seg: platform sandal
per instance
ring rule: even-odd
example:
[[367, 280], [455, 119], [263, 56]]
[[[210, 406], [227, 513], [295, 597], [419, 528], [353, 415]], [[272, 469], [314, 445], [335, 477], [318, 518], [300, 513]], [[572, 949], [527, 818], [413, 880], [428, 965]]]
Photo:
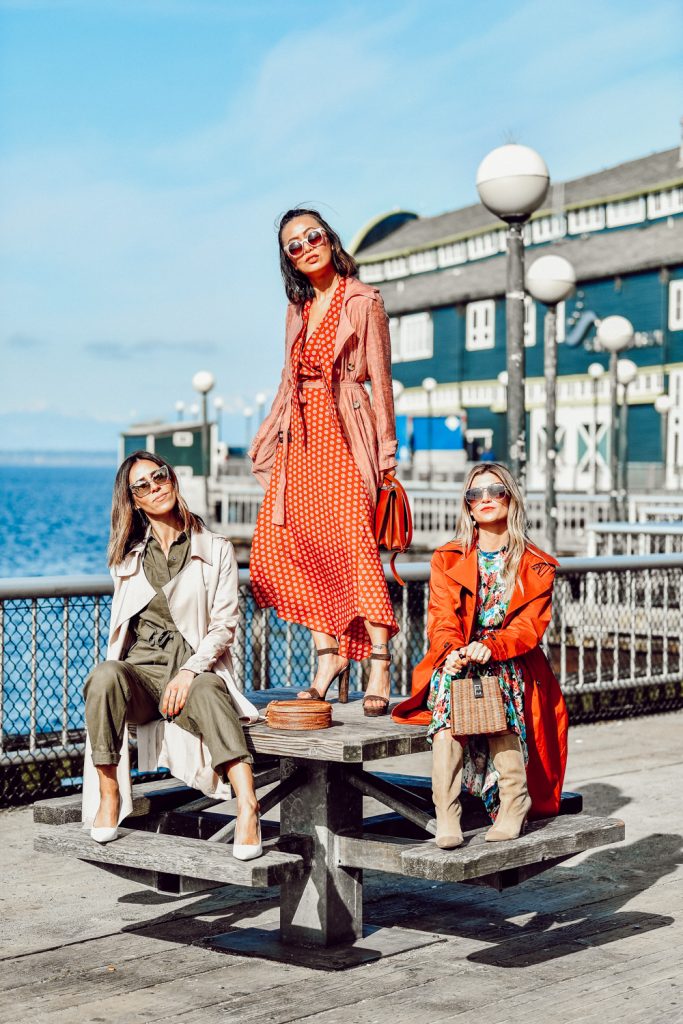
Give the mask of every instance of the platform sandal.
[[[321, 695], [319, 691], [313, 686], [303, 690], [297, 695], [299, 699], [304, 699], [320, 701], [326, 700], [327, 691], [337, 679], [338, 681], [338, 699], [340, 703], [347, 703], [349, 698], [350, 661], [347, 661], [346, 665], [333, 676], [329, 683], [325, 695]], [[329, 654], [338, 654], [339, 648], [330, 648], [317, 649], [317, 656]]]
[[[374, 694], [365, 694], [363, 698], [363, 712], [365, 717], [381, 717], [388, 714], [390, 699]], [[388, 644], [377, 644], [373, 646], [373, 652], [370, 656], [370, 660], [389, 662], [393, 661], [390, 653], [379, 653], [375, 652], [374, 648], [388, 648]]]

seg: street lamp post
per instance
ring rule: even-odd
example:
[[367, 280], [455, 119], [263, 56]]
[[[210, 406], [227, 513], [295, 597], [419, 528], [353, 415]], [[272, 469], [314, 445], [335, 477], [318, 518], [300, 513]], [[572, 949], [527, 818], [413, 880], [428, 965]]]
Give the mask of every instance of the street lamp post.
[[185, 408], [185, 402], [181, 400], [175, 401], [175, 409], [177, 416], [177, 420], [181, 423], [183, 419], [183, 415]]
[[592, 446], [593, 450], [592, 459], [592, 473], [591, 494], [597, 494], [598, 490], [598, 405], [599, 383], [605, 372], [605, 369], [601, 363], [593, 362], [588, 367], [588, 374], [591, 378], [592, 388], [593, 419], [592, 422]]
[[216, 411], [217, 423], [218, 430], [217, 431], [218, 436], [217, 439], [219, 443], [222, 441], [223, 429], [223, 422], [222, 422], [224, 406], [224, 399], [220, 396], [216, 396], [213, 403]]
[[611, 521], [616, 521], [619, 515], [618, 496], [619, 456], [618, 451], [618, 412], [617, 391], [618, 383], [617, 374], [618, 354], [626, 349], [632, 344], [634, 333], [633, 325], [626, 317], [615, 315], [600, 321], [597, 330], [597, 339], [602, 349], [610, 353], [609, 371], [610, 377], [610, 495], [609, 509]]
[[260, 428], [264, 418], [264, 414], [267, 397], [264, 392], [258, 392], [255, 396], [255, 401], [258, 413], [257, 418], [257, 429]]
[[481, 201], [492, 213], [507, 223], [506, 342], [508, 383], [508, 447], [510, 468], [524, 490], [526, 463], [524, 313], [524, 257], [523, 226], [533, 212], [541, 206], [548, 191], [549, 173], [544, 161], [532, 148], [518, 145], [505, 145], [494, 150], [485, 157], [478, 169], [476, 183]]
[[245, 419], [245, 454], [248, 452], [251, 444], [252, 436], [252, 427], [253, 407], [245, 407], [243, 411]]
[[576, 278], [572, 264], [564, 258], [556, 255], [547, 255], [539, 258], [530, 267], [526, 276], [527, 289], [532, 298], [547, 305], [544, 327], [544, 372], [546, 384], [546, 433], [545, 456], [545, 523], [547, 540], [551, 551], [555, 551], [557, 544], [556, 450], [557, 307], [558, 303], [569, 297], [575, 288]]
[[215, 385], [215, 377], [208, 371], [199, 371], [192, 377], [192, 387], [201, 395], [202, 409], [202, 455], [204, 482], [205, 511], [208, 517], [209, 511], [209, 483], [210, 467], [209, 432], [207, 409], [207, 399], [209, 393]]
[[622, 402], [619, 431], [619, 483], [621, 514], [623, 519], [627, 519], [626, 512], [628, 489], [628, 390], [630, 385], [635, 381], [637, 374], [637, 366], [631, 359], [619, 359], [617, 365], [617, 375], [618, 381], [622, 386]]
[[655, 409], [661, 416], [661, 443], [662, 459], [664, 471], [664, 489], [667, 485], [668, 455], [668, 418], [674, 402], [669, 394], [662, 394], [656, 397], [654, 404]]
[[433, 480], [433, 416], [432, 395], [437, 386], [437, 381], [432, 377], [425, 377], [421, 385], [426, 394], [427, 406], [427, 438], [428, 460], [428, 482], [431, 487]]

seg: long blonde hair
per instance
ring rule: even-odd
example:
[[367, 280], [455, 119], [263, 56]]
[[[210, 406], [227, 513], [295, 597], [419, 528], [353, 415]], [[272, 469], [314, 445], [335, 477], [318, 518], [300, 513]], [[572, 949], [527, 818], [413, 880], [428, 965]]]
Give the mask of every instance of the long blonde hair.
[[456, 541], [462, 545], [464, 551], [469, 552], [476, 542], [477, 528], [465, 498], [465, 492], [473, 485], [473, 481], [482, 474], [491, 473], [506, 487], [509, 495], [509, 502], [507, 524], [509, 537], [505, 556], [503, 576], [505, 583], [505, 595], [509, 600], [517, 581], [523, 591], [523, 585], [518, 579], [519, 567], [529, 540], [526, 530], [526, 516], [522, 493], [515, 479], [504, 465], [494, 462], [476, 464], [469, 472], [464, 483]]
[[115, 480], [112, 501], [110, 536], [107, 555], [108, 565], [112, 567], [120, 564], [133, 546], [145, 537], [149, 524], [147, 516], [139, 509], [135, 507], [129, 484], [129, 476], [132, 466], [139, 461], [149, 461], [161, 467], [166, 466], [176, 495], [176, 513], [184, 531], [189, 535], [192, 530], [199, 532], [203, 529], [203, 520], [191, 512], [179, 492], [178, 478], [172, 466], [158, 455], [139, 449], [126, 458], [118, 469]]

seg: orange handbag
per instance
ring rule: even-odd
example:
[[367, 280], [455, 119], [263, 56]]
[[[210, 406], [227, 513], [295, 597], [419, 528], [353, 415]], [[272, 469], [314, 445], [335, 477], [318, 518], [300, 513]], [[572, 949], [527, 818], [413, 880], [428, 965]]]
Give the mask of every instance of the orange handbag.
[[395, 567], [395, 561], [398, 554], [404, 552], [411, 544], [413, 532], [412, 517], [408, 498], [405, 490], [393, 473], [386, 473], [382, 484], [379, 488], [375, 513], [375, 538], [379, 546], [393, 553], [390, 564], [393, 575], [400, 585], [405, 586], [405, 583], [398, 574]]

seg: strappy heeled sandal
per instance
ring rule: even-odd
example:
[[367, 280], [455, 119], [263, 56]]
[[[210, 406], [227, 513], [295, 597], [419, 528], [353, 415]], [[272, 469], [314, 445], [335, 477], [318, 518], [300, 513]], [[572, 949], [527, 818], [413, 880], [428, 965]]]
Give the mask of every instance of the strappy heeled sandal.
[[[363, 707], [363, 712], [365, 717], [381, 717], [387, 715], [390, 699], [374, 694], [365, 694], [362, 701]], [[373, 660], [391, 663], [392, 659], [391, 654], [387, 653], [385, 654], [372, 652], [369, 660]], [[378, 644], [374, 646], [387, 648], [386, 644]], [[373, 702], [372, 705], [367, 702]]]
[[[350, 661], [347, 661], [346, 665], [331, 679], [327, 689], [338, 679], [338, 699], [340, 703], [347, 703], [349, 698]], [[327, 690], [325, 695], [321, 695], [319, 691], [313, 686], [301, 691], [297, 696], [302, 699], [306, 699], [320, 701], [326, 700]], [[339, 648], [326, 648], [317, 650], [318, 657], [328, 654], [338, 654]], [[303, 697], [304, 693], [308, 696]]]

